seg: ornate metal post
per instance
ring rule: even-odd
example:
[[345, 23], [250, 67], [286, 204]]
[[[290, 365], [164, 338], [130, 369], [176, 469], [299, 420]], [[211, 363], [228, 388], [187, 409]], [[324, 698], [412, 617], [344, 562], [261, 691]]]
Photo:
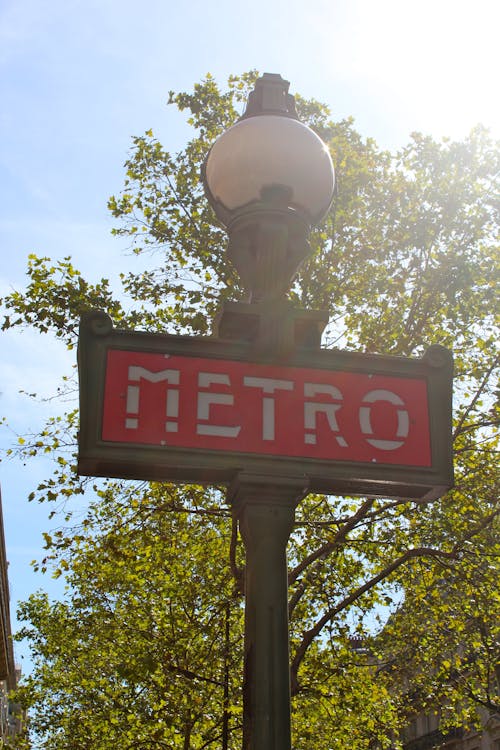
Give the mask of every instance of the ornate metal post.
[[286, 546], [294, 523], [295, 507], [307, 490], [307, 483], [299, 477], [274, 477], [240, 473], [230, 488], [228, 498], [237, 517], [246, 551], [245, 594], [245, 638], [243, 750], [289, 750], [291, 746], [290, 711], [290, 688]]
[[[248, 293], [248, 302], [227, 302], [218, 321], [218, 337], [249, 342], [258, 361], [283, 362], [298, 346], [319, 347], [322, 331], [329, 317], [323, 312], [296, 310], [286, 301], [286, 294], [299, 267], [310, 252], [308, 237], [310, 229], [326, 212], [333, 196], [334, 174], [328, 150], [315, 133], [298, 121], [293, 97], [287, 92], [289, 84], [278, 75], [266, 74], [256, 82], [243, 117], [216, 141], [205, 161], [203, 176], [208, 197], [216, 213], [226, 226], [229, 236], [228, 257], [235, 266]], [[275, 476], [239, 472], [229, 489], [228, 500], [238, 521], [246, 552], [244, 702], [243, 750], [291, 750], [288, 611], [286, 546], [293, 527], [295, 507], [307, 492], [308, 482], [304, 476]]]
[[[295, 507], [307, 491], [434, 500], [453, 484], [452, 443], [452, 353], [434, 345], [420, 360], [320, 350], [321, 333], [328, 319], [327, 312], [296, 310], [285, 297], [295, 273], [309, 252], [308, 231], [324, 215], [333, 196], [334, 174], [327, 148], [314, 132], [298, 121], [286, 80], [266, 73], [256, 84], [244, 116], [213, 144], [203, 169], [207, 195], [229, 234], [229, 254], [248, 293], [248, 302], [226, 302], [218, 321], [218, 337], [190, 337], [117, 330], [104, 312], [92, 311], [82, 317], [78, 353], [80, 384], [80, 420], [78, 472], [84, 475], [228, 485], [228, 501], [239, 524], [246, 551], [246, 593], [243, 750], [291, 750], [286, 546], [293, 526]], [[376, 403], [387, 416], [380, 436], [371, 414]], [[229, 744], [228, 693], [224, 694], [223, 746]], [[342, 403], [345, 422], [340, 426], [333, 416]], [[332, 401], [308, 400], [330, 394]], [[316, 413], [331, 415], [316, 424]], [[385, 422], [396, 426], [392, 435]], [[340, 430], [348, 430], [349, 442]]]

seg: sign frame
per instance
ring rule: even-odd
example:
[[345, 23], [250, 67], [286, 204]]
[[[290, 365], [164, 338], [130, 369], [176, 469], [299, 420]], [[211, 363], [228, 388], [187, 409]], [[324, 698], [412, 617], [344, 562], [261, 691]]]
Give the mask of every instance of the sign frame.
[[[271, 356], [256, 352], [251, 343], [210, 337], [146, 333], [114, 328], [109, 316], [98, 310], [82, 315], [78, 348], [78, 361], [80, 392], [80, 427], [77, 471], [80, 475], [229, 486], [240, 472], [273, 477], [286, 476], [302, 478], [308, 491], [328, 494], [404, 498], [429, 501], [439, 497], [453, 485], [453, 468], [451, 431], [453, 364], [451, 351], [439, 345], [432, 346], [419, 359], [303, 347], [297, 347], [285, 362], [277, 362]], [[263, 364], [409, 378], [425, 379], [427, 387], [431, 463], [429, 467], [283, 456], [132, 443], [104, 441], [101, 435], [104, 399], [107, 353], [110, 349], [156, 353]]]

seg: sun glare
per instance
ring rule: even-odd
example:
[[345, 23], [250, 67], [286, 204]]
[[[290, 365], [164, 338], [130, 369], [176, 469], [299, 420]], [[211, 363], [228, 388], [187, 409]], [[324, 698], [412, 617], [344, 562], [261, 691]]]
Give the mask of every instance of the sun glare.
[[433, 133], [461, 137], [479, 121], [491, 128], [494, 135], [500, 136], [500, 108], [498, 92], [498, 30], [500, 26], [500, 4], [494, 0], [477, 0], [470, 2], [451, 0], [352, 0], [345, 22], [345, 34], [337, 27], [340, 46], [336, 46], [334, 66], [336, 73], [349, 72], [378, 90], [384, 104], [391, 108], [391, 100], [397, 103], [397, 109], [411, 115], [417, 129], [428, 130], [431, 122]]

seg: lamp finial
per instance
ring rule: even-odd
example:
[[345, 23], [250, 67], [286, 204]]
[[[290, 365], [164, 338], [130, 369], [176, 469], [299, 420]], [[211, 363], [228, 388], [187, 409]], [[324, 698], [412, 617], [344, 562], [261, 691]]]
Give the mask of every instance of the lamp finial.
[[246, 110], [240, 119], [244, 119], [255, 116], [264, 115], [277, 115], [291, 118], [299, 120], [296, 110], [294, 96], [288, 93], [290, 83], [279, 74], [265, 73], [261, 77], [256, 80], [254, 89], [249, 95]]

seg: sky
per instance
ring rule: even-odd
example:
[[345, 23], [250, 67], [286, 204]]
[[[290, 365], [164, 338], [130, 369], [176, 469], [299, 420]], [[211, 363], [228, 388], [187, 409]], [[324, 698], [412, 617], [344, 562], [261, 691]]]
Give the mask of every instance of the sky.
[[[407, 142], [413, 130], [436, 137], [464, 138], [473, 126], [481, 122], [500, 138], [500, 106], [498, 94], [498, 29], [500, 25], [500, 4], [495, 0], [313, 0], [258, 0], [242, 6], [227, 0], [150, 0], [142, 4], [131, 0], [0, 0], [0, 296], [25, 286], [26, 259], [30, 252], [58, 259], [71, 255], [76, 266], [93, 282], [105, 275], [112, 280], [134, 264], [123, 243], [109, 234], [113, 224], [106, 207], [108, 197], [121, 191], [124, 175], [123, 164], [133, 136], [152, 128], [167, 149], [176, 152], [190, 135], [183, 116], [166, 104], [169, 90], [188, 90], [209, 72], [221, 83], [231, 74], [253, 69], [280, 74], [291, 82], [290, 91], [328, 103], [335, 119], [353, 116], [358, 131], [394, 151]], [[76, 356], [54, 341], [29, 331], [0, 332], [0, 415], [8, 418], [9, 426], [0, 426], [0, 447], [6, 448], [16, 434], [38, 429], [57, 407], [52, 399], [61, 375], [70, 373]], [[47, 463], [41, 460], [27, 466], [11, 460], [0, 463], [0, 472], [13, 619], [17, 603], [39, 587], [59, 596], [61, 585], [32, 571], [31, 560], [42, 557], [42, 532], [50, 527], [47, 508], [27, 503], [27, 495], [47, 473]], [[18, 646], [15, 651], [19, 660], [26, 656], [26, 648]], [[38, 393], [36, 400], [19, 392]]]

